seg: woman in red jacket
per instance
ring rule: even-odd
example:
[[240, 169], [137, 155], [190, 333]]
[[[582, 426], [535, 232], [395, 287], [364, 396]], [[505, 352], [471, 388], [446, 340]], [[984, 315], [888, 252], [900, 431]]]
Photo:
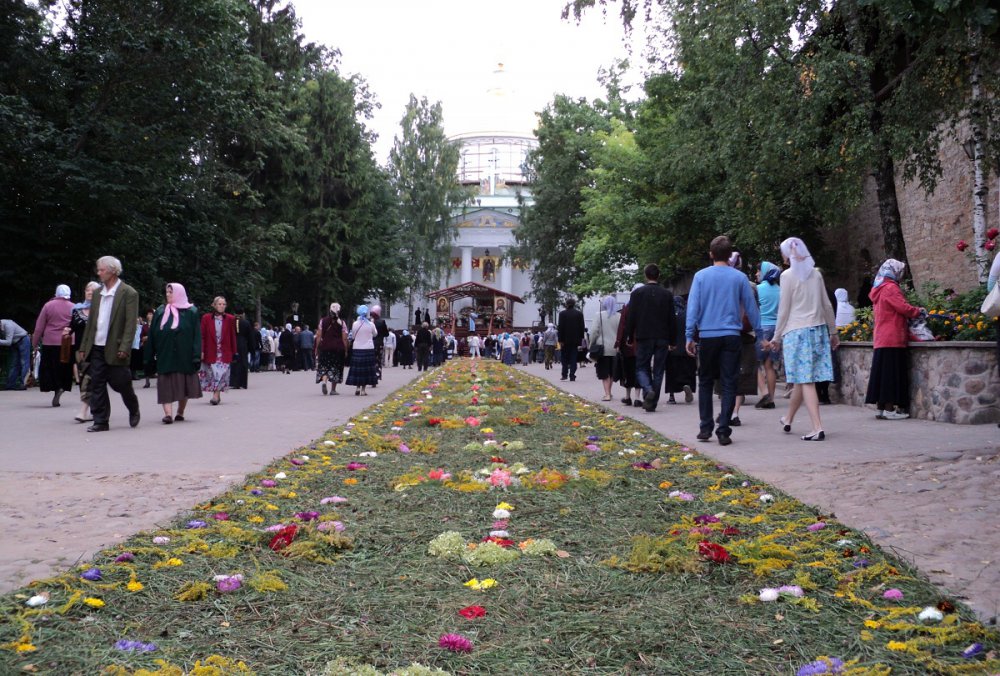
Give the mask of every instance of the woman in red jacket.
[[212, 303], [213, 311], [202, 316], [201, 323], [201, 334], [202, 338], [201, 357], [202, 364], [199, 374], [199, 378], [202, 391], [214, 393], [209, 404], [218, 405], [221, 401], [221, 392], [228, 389], [231, 364], [236, 353], [236, 321], [234, 315], [225, 313], [227, 302], [224, 297], [217, 296]]
[[923, 310], [907, 303], [898, 283], [906, 264], [893, 258], [882, 263], [869, 296], [873, 302], [874, 322], [874, 352], [865, 403], [877, 405], [876, 419], [898, 420], [909, 418], [910, 390], [908, 348], [909, 334], [908, 319], [918, 317]]

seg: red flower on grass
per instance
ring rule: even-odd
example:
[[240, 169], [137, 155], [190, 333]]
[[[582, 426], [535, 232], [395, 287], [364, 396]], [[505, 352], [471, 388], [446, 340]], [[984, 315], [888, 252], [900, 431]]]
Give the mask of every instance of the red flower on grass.
[[289, 546], [293, 541], [297, 533], [297, 525], [289, 525], [278, 531], [272, 538], [269, 544], [269, 548], [274, 551], [280, 551]]
[[506, 464], [507, 461], [503, 458], [499, 456], [493, 456], [490, 458], [490, 462], [493, 463], [502, 464]]
[[507, 538], [502, 538], [493, 536], [489, 536], [482, 539], [482, 543], [492, 542], [504, 548], [510, 548], [514, 546], [514, 540]]
[[435, 426], [439, 425], [443, 422], [443, 418], [429, 418], [427, 422], [429, 426]]
[[460, 615], [468, 619], [474, 619], [486, 616], [487, 612], [486, 609], [481, 606], [475, 605], [468, 606], [458, 611]]
[[729, 552], [722, 546], [718, 544], [706, 541], [703, 541], [698, 543], [698, 551], [700, 556], [707, 560], [717, 563], [725, 563], [729, 562], [731, 558]]

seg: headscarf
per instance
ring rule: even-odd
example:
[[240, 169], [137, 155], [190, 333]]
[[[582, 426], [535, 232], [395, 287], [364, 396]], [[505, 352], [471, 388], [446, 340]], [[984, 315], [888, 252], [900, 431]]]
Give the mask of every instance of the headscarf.
[[852, 323], [855, 319], [856, 314], [855, 309], [849, 302], [849, 298], [847, 290], [843, 288], [837, 288], [834, 293], [837, 302], [836, 309], [836, 318], [835, 323], [837, 327], [845, 326]]
[[815, 263], [804, 242], [799, 237], [790, 237], [783, 241], [780, 246], [781, 253], [785, 258], [789, 260], [792, 273], [801, 281], [807, 280], [812, 273], [815, 267]]
[[369, 308], [365, 305], [359, 305], [356, 310], [359, 320], [364, 321], [368, 321]]
[[550, 322], [548, 323], [547, 324], [547, 329], [551, 329], [555, 328], [555, 324]]
[[285, 328], [285, 330], [290, 331], [288, 332], [292, 331], [292, 324], [290, 323], [286, 323]]
[[768, 261], [761, 262], [761, 283], [767, 282], [772, 285], [777, 284], [781, 271], [779, 267]]
[[179, 324], [179, 310], [183, 310], [192, 307], [190, 303], [184, 286], [178, 283], [168, 283], [166, 286], [172, 290], [172, 303], [165, 305], [163, 316], [161, 320], [160, 329], [164, 328], [168, 320], [172, 317], [170, 329], [176, 329]]
[[728, 260], [728, 266], [738, 269], [742, 269], [743, 265], [743, 261], [740, 252], [734, 250]]
[[614, 295], [609, 294], [602, 299], [600, 305], [600, 310], [610, 317], [617, 309], [617, 300]]
[[335, 302], [330, 304], [329, 311], [332, 313], [339, 315], [341, 309], [341, 305]]
[[64, 284], [61, 284], [57, 286], [55, 293], [55, 297], [59, 298], [63, 298], [69, 300], [71, 297], [71, 290], [69, 286]]
[[381, 308], [380, 305], [373, 305], [370, 309], [370, 314], [376, 317], [380, 317], [381, 312]]
[[409, 331], [404, 329], [402, 332], [402, 336], [407, 337], [405, 336], [409, 336]]
[[877, 288], [887, 279], [898, 281], [902, 275], [905, 268], [905, 263], [895, 259], [887, 259], [881, 266], [873, 283], [872, 288]]

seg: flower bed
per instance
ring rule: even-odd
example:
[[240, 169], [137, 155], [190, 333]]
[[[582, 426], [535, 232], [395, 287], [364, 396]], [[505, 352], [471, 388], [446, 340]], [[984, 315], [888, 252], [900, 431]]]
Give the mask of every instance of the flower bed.
[[74, 570], [4, 597], [0, 673], [191, 674], [562, 673], [582, 672], [867, 674], [996, 672], [999, 637], [906, 565], [882, 552], [862, 535], [750, 478], [616, 415], [496, 362], [459, 360], [430, 373], [312, 445], [288, 456], [163, 529], [137, 535]]
[[[980, 424], [1000, 422], [1000, 379], [997, 375], [997, 362], [995, 344], [968, 341], [910, 343], [911, 402], [910, 413], [915, 418], [963, 424]], [[838, 402], [863, 407], [870, 373], [873, 351], [871, 343], [843, 343], [838, 351], [841, 367], [841, 384], [835, 389]]]

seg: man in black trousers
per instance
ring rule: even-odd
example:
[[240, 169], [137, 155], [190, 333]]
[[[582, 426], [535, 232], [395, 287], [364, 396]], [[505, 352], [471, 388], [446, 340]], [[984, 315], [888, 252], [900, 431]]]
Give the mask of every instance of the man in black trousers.
[[583, 340], [585, 332], [585, 324], [583, 314], [580, 310], [576, 309], [575, 299], [570, 298], [566, 302], [566, 309], [560, 312], [558, 316], [557, 331], [561, 349], [561, 380], [576, 381], [578, 350]]
[[625, 336], [627, 342], [636, 346], [636, 380], [643, 393], [643, 409], [648, 412], [655, 411], [663, 381], [669, 349], [677, 345], [677, 334], [672, 293], [659, 284], [660, 270], [656, 264], [647, 264], [644, 269], [645, 283], [631, 293]]

